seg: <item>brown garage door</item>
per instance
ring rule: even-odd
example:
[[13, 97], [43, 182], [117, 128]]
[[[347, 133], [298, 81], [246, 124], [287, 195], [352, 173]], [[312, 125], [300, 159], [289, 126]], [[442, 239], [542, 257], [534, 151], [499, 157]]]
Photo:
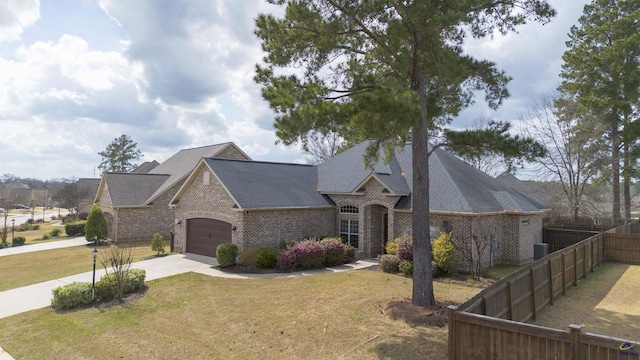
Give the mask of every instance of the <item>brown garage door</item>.
[[222, 221], [212, 219], [196, 218], [187, 220], [187, 237], [186, 252], [191, 253], [215, 257], [217, 246], [222, 243], [231, 242], [232, 236], [232, 225]]

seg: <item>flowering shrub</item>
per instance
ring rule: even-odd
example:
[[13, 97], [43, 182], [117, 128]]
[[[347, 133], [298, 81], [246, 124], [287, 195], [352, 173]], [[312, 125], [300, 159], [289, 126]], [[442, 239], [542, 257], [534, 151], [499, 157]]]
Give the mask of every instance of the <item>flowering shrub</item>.
[[403, 237], [397, 237], [387, 243], [385, 246], [386, 253], [392, 255], [396, 255], [397, 251], [398, 244], [402, 241]]
[[348, 244], [344, 244], [345, 257], [344, 262], [345, 264], [353, 262], [355, 259], [355, 249], [352, 245]]
[[324, 263], [325, 259], [325, 251], [323, 247], [319, 242], [312, 240], [305, 240], [305, 241], [297, 243], [293, 246], [283, 251], [278, 257], [277, 261], [279, 269], [290, 271], [300, 269], [312, 269], [321, 267]]
[[390, 273], [394, 273], [398, 272], [399, 267], [398, 269], [399, 263], [400, 261], [396, 255], [384, 254], [386, 255], [380, 255], [378, 258], [380, 269], [384, 272]]
[[396, 256], [397, 255], [400, 260], [404, 260], [413, 261], [413, 256], [412, 241], [411, 237], [403, 237], [402, 241], [398, 244], [397, 252]]
[[441, 232], [439, 237], [432, 242], [432, 258], [435, 265], [434, 269], [437, 274], [445, 274], [452, 270], [456, 262], [456, 257], [455, 248], [451, 240], [451, 233], [447, 233]]
[[340, 238], [326, 238], [320, 241], [320, 245], [324, 248], [325, 252], [325, 266], [334, 266], [341, 265], [345, 263], [345, 247]]

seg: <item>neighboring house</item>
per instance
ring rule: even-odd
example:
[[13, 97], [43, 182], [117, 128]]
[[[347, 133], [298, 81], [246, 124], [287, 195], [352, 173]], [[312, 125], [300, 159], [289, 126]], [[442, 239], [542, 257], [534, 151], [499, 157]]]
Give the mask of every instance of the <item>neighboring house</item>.
[[160, 164], [143, 165], [143, 172], [125, 173], [114, 173], [108, 172], [103, 174], [95, 198], [95, 203], [99, 205], [107, 220], [109, 234], [109, 238], [116, 241], [150, 240], [156, 231], [168, 239], [174, 226], [174, 210], [169, 207], [169, 202], [194, 168], [202, 158], [210, 158], [251, 159], [238, 147], [233, 142], [182, 150]]
[[91, 208], [94, 204], [94, 202], [101, 179], [99, 178], [80, 178], [77, 183], [78, 193], [80, 197], [79, 205], [77, 210], [78, 214], [88, 213]]
[[497, 180], [523, 194], [524, 194], [542, 204], [549, 206], [554, 201], [554, 197], [536, 181], [525, 180], [521, 180], [509, 172], [506, 171], [496, 177]]
[[[372, 257], [384, 252], [384, 245], [391, 239], [412, 232], [412, 160], [410, 144], [396, 151], [387, 165], [380, 161], [370, 170], [364, 166], [363, 157], [368, 143], [364, 142], [338, 155], [317, 166], [208, 158], [202, 159], [171, 201], [176, 217], [175, 240], [176, 248], [184, 252], [214, 256], [216, 245], [225, 242], [233, 242], [241, 248], [262, 247], [277, 247], [284, 241], [331, 235], [340, 235], [356, 248], [358, 257]], [[431, 230], [434, 237], [442, 231], [452, 231], [455, 237], [470, 245], [479, 222], [490, 220], [499, 224], [492, 237], [498, 245], [491, 255], [495, 262], [522, 264], [533, 260], [533, 244], [542, 241], [542, 218], [544, 206], [481, 172], [441, 149], [436, 149], [429, 159], [430, 177]]]

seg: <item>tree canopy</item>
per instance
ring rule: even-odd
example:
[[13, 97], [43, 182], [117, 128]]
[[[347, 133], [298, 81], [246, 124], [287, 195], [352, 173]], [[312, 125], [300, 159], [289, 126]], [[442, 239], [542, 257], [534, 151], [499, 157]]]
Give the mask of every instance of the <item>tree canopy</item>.
[[143, 155], [137, 148], [137, 143], [132, 140], [128, 135], [121, 135], [113, 140], [104, 151], [98, 152], [99, 155], [103, 157], [99, 167], [103, 172], [128, 172], [134, 169], [136, 166], [135, 162]]
[[429, 233], [429, 176], [427, 163], [430, 139], [438, 141], [438, 145], [456, 146], [456, 142], [467, 144], [492, 144], [499, 147], [521, 153], [528, 146], [517, 140], [508, 145], [509, 136], [502, 131], [507, 124], [499, 124], [485, 132], [456, 132], [445, 128], [460, 111], [471, 104], [477, 91], [484, 91], [486, 103], [496, 109], [508, 95], [507, 86], [509, 77], [489, 61], [476, 59], [462, 51], [467, 36], [479, 38], [492, 35], [494, 31], [507, 33], [529, 20], [546, 22], [556, 13], [545, 0], [474, 1], [462, 0], [435, 1], [419, 0], [398, 1], [370, 0], [268, 0], [273, 4], [285, 6], [284, 18], [262, 13], [256, 20], [256, 33], [266, 54], [263, 65], [257, 65], [255, 80], [262, 85], [262, 94], [277, 115], [274, 124], [278, 138], [285, 144], [307, 143], [309, 134], [315, 131], [338, 133], [346, 139], [373, 139], [366, 156], [368, 164], [377, 159], [382, 147], [390, 157], [395, 147], [411, 141], [413, 156], [413, 224], [414, 254], [413, 303], [422, 306], [434, 304]]
[[623, 149], [625, 168], [625, 202], [629, 200], [628, 181], [638, 155], [635, 149], [639, 133], [638, 121], [640, 98], [640, 2], [633, 0], [595, 0], [585, 6], [578, 25], [572, 27], [569, 34], [568, 48], [563, 57], [564, 63], [561, 75], [564, 79], [561, 87], [573, 95], [593, 112], [599, 113], [608, 128], [604, 135], [609, 144], [613, 205], [612, 211], [614, 223], [620, 221], [620, 150]]

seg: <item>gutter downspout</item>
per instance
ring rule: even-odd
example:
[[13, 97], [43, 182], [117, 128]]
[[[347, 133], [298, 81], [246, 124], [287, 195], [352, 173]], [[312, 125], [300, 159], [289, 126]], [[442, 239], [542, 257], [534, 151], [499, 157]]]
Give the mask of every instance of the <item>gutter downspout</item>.
[[115, 238], [114, 240], [117, 244], [118, 240], [118, 227], [119, 213], [118, 208], [114, 208], [115, 212]]

